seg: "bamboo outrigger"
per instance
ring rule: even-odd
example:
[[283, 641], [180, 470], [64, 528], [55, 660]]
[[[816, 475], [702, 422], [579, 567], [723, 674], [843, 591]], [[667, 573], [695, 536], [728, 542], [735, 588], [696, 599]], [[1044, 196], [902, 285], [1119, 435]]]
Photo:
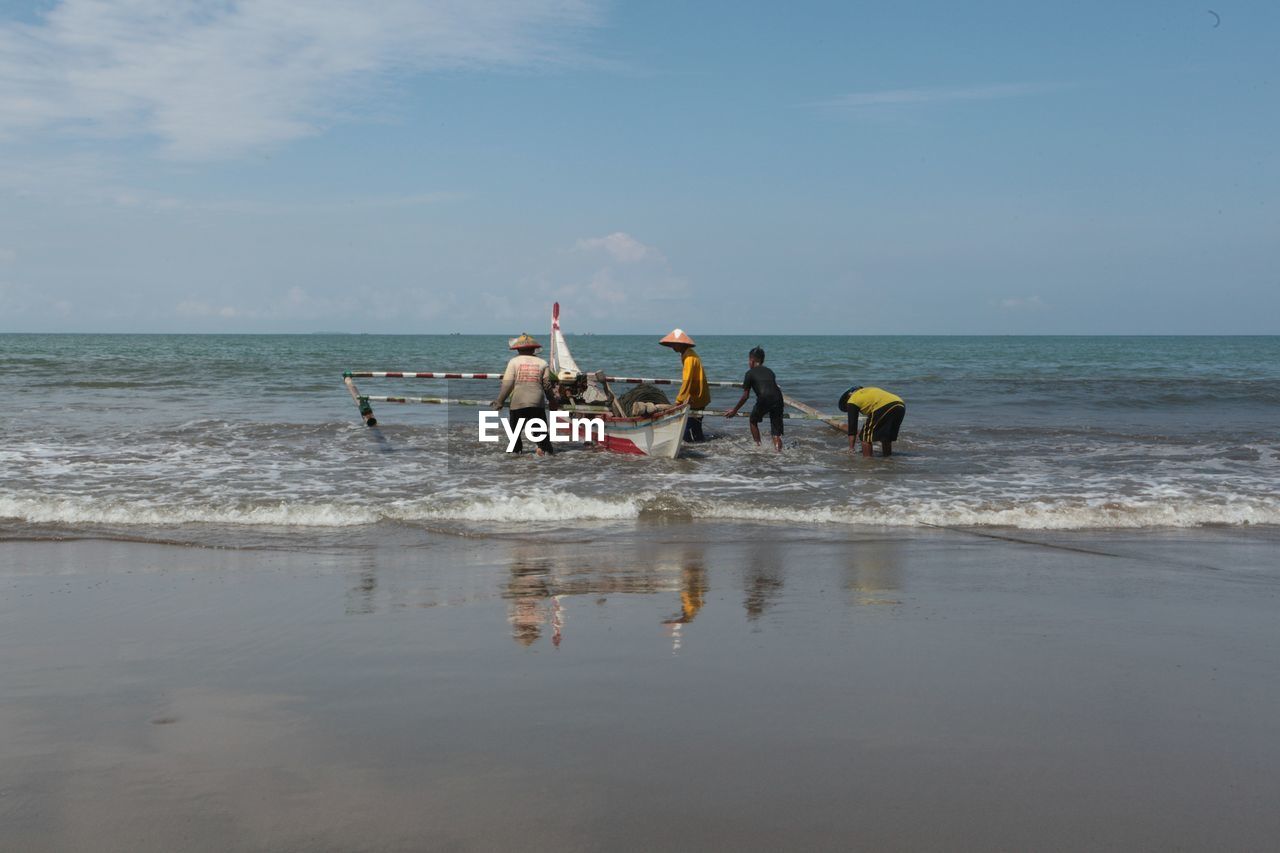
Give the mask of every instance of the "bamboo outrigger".
[[[559, 303], [554, 303], [552, 312], [550, 366], [557, 383], [557, 408], [588, 418], [602, 420], [604, 428], [603, 448], [616, 452], [674, 458], [681, 449], [685, 425], [690, 413], [689, 405], [650, 405], [653, 410], [633, 415], [624, 412], [609, 387], [609, 383], [641, 385], [681, 385], [681, 379], [606, 376], [603, 371], [588, 375], [580, 371], [568, 348], [559, 324]], [[365, 424], [371, 427], [378, 424], [370, 403], [425, 404], [488, 407], [490, 403], [482, 400], [424, 396], [369, 395], [361, 393], [354, 380], [368, 378], [502, 381], [503, 373], [438, 371], [348, 371], [343, 372], [343, 380]], [[784, 395], [784, 402], [801, 412], [783, 414], [788, 419], [818, 420], [842, 432], [847, 431], [843, 421]], [[741, 382], [708, 381], [710, 387], [741, 388]], [[726, 414], [721, 410], [705, 410], [700, 414], [713, 416]], [[586, 399], [593, 394], [597, 399]]]

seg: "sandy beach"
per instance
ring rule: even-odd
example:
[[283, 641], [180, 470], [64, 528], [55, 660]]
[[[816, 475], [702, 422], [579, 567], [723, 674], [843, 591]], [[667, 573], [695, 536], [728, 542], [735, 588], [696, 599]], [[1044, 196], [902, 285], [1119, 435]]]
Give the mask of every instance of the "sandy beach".
[[0, 543], [0, 849], [25, 851], [300, 850], [1008, 849], [1267, 849], [1280, 832], [1280, 631], [1276, 631], [1278, 533], [1271, 529], [1112, 533], [841, 532], [775, 526], [646, 524], [570, 543], [453, 535], [364, 549], [212, 549], [100, 540]]

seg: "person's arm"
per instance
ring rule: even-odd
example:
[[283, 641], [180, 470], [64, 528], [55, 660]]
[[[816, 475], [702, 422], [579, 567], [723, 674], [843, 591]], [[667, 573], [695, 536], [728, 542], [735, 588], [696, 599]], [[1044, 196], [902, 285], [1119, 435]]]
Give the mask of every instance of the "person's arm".
[[504, 379], [501, 385], [499, 396], [493, 402], [491, 407], [495, 410], [501, 410], [514, 388], [514, 382]]
[[750, 396], [750, 392], [748, 389], [744, 389], [739, 401], [729, 410], [725, 414], [725, 418], [730, 418], [735, 417], [740, 409], [746, 402]]
[[501, 410], [505, 402], [514, 389], [515, 383], [515, 372], [513, 364], [509, 363], [504, 373], [500, 388], [499, 396], [493, 402], [491, 407], [495, 410]]

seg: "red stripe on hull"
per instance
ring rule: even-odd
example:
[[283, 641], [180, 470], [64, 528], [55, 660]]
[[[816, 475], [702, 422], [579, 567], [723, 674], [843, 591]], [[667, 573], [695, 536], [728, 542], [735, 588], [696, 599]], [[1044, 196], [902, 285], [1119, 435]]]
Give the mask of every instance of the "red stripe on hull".
[[605, 448], [612, 452], [622, 453], [632, 455], [648, 455], [642, 450], [635, 443], [628, 439], [623, 438], [606, 434], [604, 442]]

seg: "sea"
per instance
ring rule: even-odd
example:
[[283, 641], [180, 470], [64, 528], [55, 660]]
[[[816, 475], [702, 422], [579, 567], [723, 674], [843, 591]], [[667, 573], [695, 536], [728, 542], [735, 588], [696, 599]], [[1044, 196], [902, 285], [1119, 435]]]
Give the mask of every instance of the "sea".
[[[505, 337], [494, 335], [158, 335], [0, 334], [0, 539], [114, 538], [212, 546], [325, 547], [380, 541], [411, 543], [435, 535], [543, 537], [659, 529], [664, 521], [769, 525], [816, 535], [853, 529], [955, 527], [989, 530], [1073, 530], [1270, 526], [1280, 524], [1280, 337], [698, 336], [698, 349], [710, 380], [741, 381], [750, 347], [762, 345], [785, 393], [835, 414], [839, 394], [852, 384], [880, 386], [905, 398], [907, 415], [891, 459], [851, 454], [845, 437], [817, 421], [788, 420], [782, 454], [751, 442], [746, 419], [707, 418], [708, 443], [688, 447], [677, 460], [630, 457], [570, 444], [552, 457], [514, 456], [477, 441], [477, 407], [374, 403], [378, 426], [365, 427], [342, 381], [344, 370], [501, 372], [509, 355]], [[626, 376], [678, 378], [679, 359], [652, 336], [569, 335], [568, 341], [581, 368]], [[494, 381], [363, 379], [361, 393], [491, 400], [498, 387]], [[715, 389], [712, 407], [729, 408], [740, 392]]]

